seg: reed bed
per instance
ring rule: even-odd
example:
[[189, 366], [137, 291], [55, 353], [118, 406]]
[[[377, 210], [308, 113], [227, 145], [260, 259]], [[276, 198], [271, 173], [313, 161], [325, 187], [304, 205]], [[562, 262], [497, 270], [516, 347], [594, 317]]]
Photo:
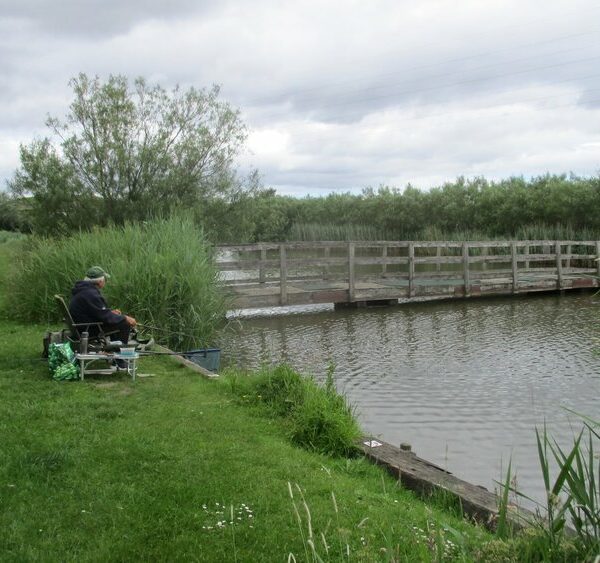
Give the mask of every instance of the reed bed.
[[68, 297], [75, 281], [82, 279], [90, 266], [99, 265], [111, 274], [104, 292], [111, 306], [116, 307], [133, 316], [141, 323], [162, 328], [167, 336], [163, 342], [173, 347], [203, 346], [211, 344], [227, 310], [227, 302], [220, 290], [212, 253], [201, 232], [188, 217], [173, 217], [143, 223], [100, 229], [63, 239], [32, 238], [24, 243], [25, 251], [19, 256], [8, 285], [9, 316], [20, 320], [48, 322], [59, 320], [59, 314], [53, 296], [59, 294]]
[[369, 224], [299, 223], [293, 223], [286, 237], [287, 241], [373, 241], [380, 240], [396, 241], [400, 240], [429, 241], [456, 241], [461, 242], [474, 241], [521, 240], [600, 240], [600, 234], [597, 230], [588, 228], [576, 229], [569, 225], [549, 225], [537, 223], [517, 228], [513, 233], [497, 235], [492, 235], [487, 232], [475, 229], [467, 229], [445, 230], [436, 226], [427, 226], [418, 230], [407, 232], [391, 229], [380, 228]]

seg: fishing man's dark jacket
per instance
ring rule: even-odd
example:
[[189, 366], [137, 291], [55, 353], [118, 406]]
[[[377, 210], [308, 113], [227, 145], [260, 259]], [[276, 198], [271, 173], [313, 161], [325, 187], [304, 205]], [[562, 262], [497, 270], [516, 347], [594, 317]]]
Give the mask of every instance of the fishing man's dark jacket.
[[115, 313], [108, 306], [99, 288], [94, 282], [83, 280], [76, 282], [72, 290], [72, 296], [70, 301], [69, 310], [75, 323], [87, 323], [100, 322], [111, 325], [117, 324], [126, 319], [124, 315]]

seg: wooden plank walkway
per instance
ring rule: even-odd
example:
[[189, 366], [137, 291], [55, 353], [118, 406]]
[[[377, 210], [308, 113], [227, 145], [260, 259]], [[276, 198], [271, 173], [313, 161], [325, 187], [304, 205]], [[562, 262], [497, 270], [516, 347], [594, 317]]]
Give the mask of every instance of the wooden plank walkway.
[[222, 279], [232, 295], [235, 309], [321, 303], [360, 304], [446, 298], [460, 298], [598, 287], [600, 272], [600, 241], [545, 241], [421, 242], [412, 241], [324, 242], [222, 246], [217, 248], [218, 264]]

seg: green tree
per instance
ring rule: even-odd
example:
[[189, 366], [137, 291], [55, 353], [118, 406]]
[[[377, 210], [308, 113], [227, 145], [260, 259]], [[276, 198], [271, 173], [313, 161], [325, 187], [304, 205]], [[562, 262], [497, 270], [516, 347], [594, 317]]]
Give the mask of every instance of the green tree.
[[[112, 222], [121, 224], [128, 219], [143, 219], [158, 211], [164, 211], [176, 206], [189, 206], [218, 194], [222, 195], [239, 187], [235, 180], [234, 160], [246, 138], [246, 129], [237, 111], [219, 99], [219, 88], [182, 90], [178, 87], [169, 92], [157, 85], [151, 86], [142, 78], [136, 79], [131, 87], [125, 76], [110, 76], [106, 82], [81, 74], [70, 82], [74, 97], [65, 119], [51, 117], [46, 122], [53, 136], [21, 148], [21, 166], [11, 183], [12, 192], [32, 196], [34, 200], [34, 224], [41, 232], [55, 232], [73, 227], [81, 218], [64, 221], [59, 217], [72, 213], [71, 206], [75, 198], [94, 203], [96, 214], [87, 215], [85, 224]], [[43, 221], [35, 212], [45, 209], [51, 217]], [[61, 224], [60, 229], [53, 226], [56, 222]]]

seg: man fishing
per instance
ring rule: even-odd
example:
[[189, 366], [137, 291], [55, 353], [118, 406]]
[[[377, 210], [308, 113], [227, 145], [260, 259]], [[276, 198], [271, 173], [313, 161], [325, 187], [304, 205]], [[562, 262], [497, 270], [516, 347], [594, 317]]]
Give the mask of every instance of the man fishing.
[[[137, 322], [135, 318], [124, 314], [118, 309], [110, 309], [101, 291], [110, 275], [98, 266], [93, 266], [88, 270], [84, 279], [76, 282], [72, 290], [72, 295], [69, 306], [70, 315], [75, 323], [102, 323], [104, 332], [112, 332], [115, 339], [120, 340], [126, 347], [131, 329], [136, 326]], [[98, 328], [90, 325], [90, 337], [98, 335]]]

